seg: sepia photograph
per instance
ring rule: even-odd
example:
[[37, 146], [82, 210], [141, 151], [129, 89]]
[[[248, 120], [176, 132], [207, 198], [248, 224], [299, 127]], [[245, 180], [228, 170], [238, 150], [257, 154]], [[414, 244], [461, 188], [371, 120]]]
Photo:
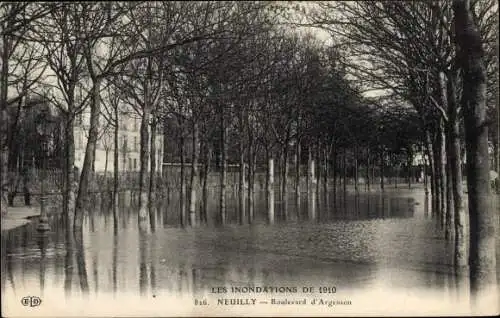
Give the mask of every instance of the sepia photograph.
[[1, 317], [189, 317], [294, 316], [479, 316], [500, 314], [500, 189], [499, 18], [497, 0], [431, 0], [423, 1], [170, 1], [0, 2]]

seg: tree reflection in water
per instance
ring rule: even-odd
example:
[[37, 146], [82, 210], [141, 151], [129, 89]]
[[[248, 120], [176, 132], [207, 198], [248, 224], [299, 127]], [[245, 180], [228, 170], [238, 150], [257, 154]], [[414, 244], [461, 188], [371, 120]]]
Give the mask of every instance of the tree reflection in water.
[[39, 266], [39, 271], [40, 291], [40, 296], [44, 296], [45, 285], [46, 267], [46, 254], [48, 242], [48, 237], [46, 233], [43, 233], [39, 235], [38, 240], [37, 240], [41, 255]]
[[64, 273], [65, 277], [64, 284], [64, 288], [66, 297], [70, 297], [71, 295], [73, 279], [74, 263], [74, 254], [75, 246], [73, 233], [69, 232], [66, 232], [65, 239], [65, 243], [66, 249], [64, 265]]
[[139, 284], [139, 288], [141, 297], [146, 296], [147, 288], [147, 265], [146, 261], [147, 255], [147, 241], [148, 239], [146, 230], [140, 226], [139, 229]]
[[76, 257], [78, 272], [79, 281], [82, 295], [88, 296], [89, 290], [88, 278], [87, 274], [86, 265], [85, 255], [83, 245], [83, 234], [80, 230], [74, 233], [74, 237], [76, 249]]
[[114, 223], [113, 230], [113, 236], [112, 257], [112, 276], [113, 296], [117, 297], [116, 296], [117, 290], [117, 266], [118, 260], [117, 262], [118, 254], [118, 225], [115, 221]]
[[[238, 226], [237, 208], [228, 210], [228, 218], [234, 223], [224, 227], [200, 226], [195, 229], [179, 229], [171, 224], [163, 229], [162, 215], [155, 219], [154, 233], [148, 224], [143, 232], [131, 208], [119, 214], [116, 224], [110, 221], [105, 228], [105, 211], [97, 211], [94, 215], [95, 233], [91, 232], [92, 222], [86, 222], [82, 232], [70, 234], [55, 224], [53, 233], [43, 240], [29, 226], [3, 237], [2, 244], [2, 288], [9, 293], [21, 288], [23, 278], [26, 283], [40, 281], [40, 289], [49, 297], [49, 288], [58, 289], [74, 299], [78, 299], [80, 294], [113, 295], [117, 298], [123, 293], [136, 293], [146, 299], [153, 296], [200, 294], [215, 286], [227, 286], [231, 284], [294, 283], [300, 285], [298, 278], [321, 282], [332, 278], [340, 287], [363, 288], [379, 278], [374, 272], [382, 270], [398, 278], [394, 280], [384, 276], [384, 284], [432, 286], [443, 291], [443, 297], [463, 295], [468, 289], [466, 282], [454, 275], [468, 276], [462, 273], [449, 273], [451, 247], [446, 245], [433, 227], [433, 219], [424, 217], [430, 213], [428, 209], [429, 197], [425, 198], [424, 193], [417, 197], [418, 205], [406, 196], [387, 194], [339, 194], [338, 198], [321, 196], [312, 207], [305, 192], [301, 203], [295, 205], [292, 197], [287, 208], [284, 201], [276, 205], [275, 226], [266, 225], [267, 212], [265, 200], [257, 201], [255, 224]], [[378, 264], [389, 262], [405, 273], [405, 277]], [[328, 199], [339, 205], [328, 211]], [[156, 214], [163, 214], [166, 208], [162, 205]], [[208, 215], [216, 215], [215, 204]], [[288, 210], [289, 218], [284, 217], [284, 209]], [[352, 261], [347, 267], [342, 260]], [[65, 278], [58, 285], [57, 277]], [[418, 268], [414, 272], [407, 268]], [[86, 262], [92, 264], [87, 269]]]

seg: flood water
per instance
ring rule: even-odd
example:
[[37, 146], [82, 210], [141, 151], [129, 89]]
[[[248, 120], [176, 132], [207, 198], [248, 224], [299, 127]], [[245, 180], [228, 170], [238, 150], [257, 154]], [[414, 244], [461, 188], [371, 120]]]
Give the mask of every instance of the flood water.
[[[201, 315], [310, 315], [372, 315], [463, 314], [498, 311], [497, 298], [488, 299], [486, 308], [471, 308], [467, 277], [452, 271], [453, 246], [444, 240], [442, 231], [432, 215], [422, 189], [417, 189], [340, 195], [321, 195], [313, 203], [303, 194], [298, 203], [294, 194], [290, 193], [286, 204], [276, 198], [274, 220], [270, 224], [264, 193], [257, 193], [254, 224], [238, 225], [236, 196], [228, 193], [228, 225], [216, 226], [215, 221], [218, 212], [216, 195], [211, 196], [208, 224], [184, 229], [178, 226], [178, 200], [170, 198], [154, 208], [155, 219], [153, 229], [146, 232], [139, 230], [136, 208], [124, 208], [120, 210], [117, 230], [113, 226], [113, 214], [109, 209], [95, 210], [86, 215], [82, 235], [66, 235], [58, 217], [51, 217], [51, 232], [43, 236], [35, 232], [36, 222], [2, 235], [2, 310], [5, 315], [38, 316], [126, 315], [130, 316]], [[22, 306], [21, 299], [26, 296], [37, 296], [43, 300], [39, 307]], [[283, 301], [304, 301], [308, 304], [277, 304]]]

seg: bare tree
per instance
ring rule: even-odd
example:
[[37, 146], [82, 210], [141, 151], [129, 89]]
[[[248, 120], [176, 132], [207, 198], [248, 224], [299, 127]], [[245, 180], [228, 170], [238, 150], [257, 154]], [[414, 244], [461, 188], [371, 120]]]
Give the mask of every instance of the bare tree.
[[486, 119], [486, 85], [487, 79], [486, 75], [485, 56], [480, 30], [474, 21], [470, 0], [455, 0], [453, 4], [458, 62], [463, 72], [463, 91], [461, 103], [463, 108], [466, 138], [467, 164], [467, 172], [470, 230], [470, 251], [471, 287], [474, 292], [483, 292], [496, 285], [495, 232], [497, 221], [495, 212], [489, 205], [489, 195], [490, 191], [489, 178], [488, 137]]
[[[44, 67], [40, 63], [40, 50], [29, 46], [28, 39], [33, 29], [33, 24], [38, 20], [43, 18], [51, 12], [53, 6], [23, 2], [16, 3], [12, 2], [0, 3], [1, 46], [0, 58], [1, 62], [0, 79], [0, 121], [2, 129], [0, 143], [0, 161], [1, 167], [0, 188], [1, 214], [7, 213], [8, 172], [9, 142], [12, 138], [17, 121], [12, 122], [8, 110], [11, 105], [21, 105], [24, 97], [29, 93], [31, 88], [37, 83], [44, 72]], [[12, 88], [16, 88], [15, 93]]]

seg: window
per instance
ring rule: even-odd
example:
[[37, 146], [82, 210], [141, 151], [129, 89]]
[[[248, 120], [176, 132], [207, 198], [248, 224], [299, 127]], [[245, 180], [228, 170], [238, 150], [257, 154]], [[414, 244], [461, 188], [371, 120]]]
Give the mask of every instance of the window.
[[131, 171], [132, 169], [132, 160], [129, 156], [128, 161], [128, 167], [129, 165], [128, 170]]
[[134, 170], [137, 170], [137, 159], [135, 158], [133, 159], [134, 163]]
[[138, 150], [138, 143], [137, 136], [134, 136], [134, 151], [137, 152]]
[[137, 131], [138, 129], [138, 121], [137, 117], [134, 117], [133, 120], [133, 127], [134, 131]]
[[123, 151], [126, 152], [127, 152], [128, 148], [127, 140], [127, 136], [125, 135], [123, 135], [122, 138], [122, 143]]

